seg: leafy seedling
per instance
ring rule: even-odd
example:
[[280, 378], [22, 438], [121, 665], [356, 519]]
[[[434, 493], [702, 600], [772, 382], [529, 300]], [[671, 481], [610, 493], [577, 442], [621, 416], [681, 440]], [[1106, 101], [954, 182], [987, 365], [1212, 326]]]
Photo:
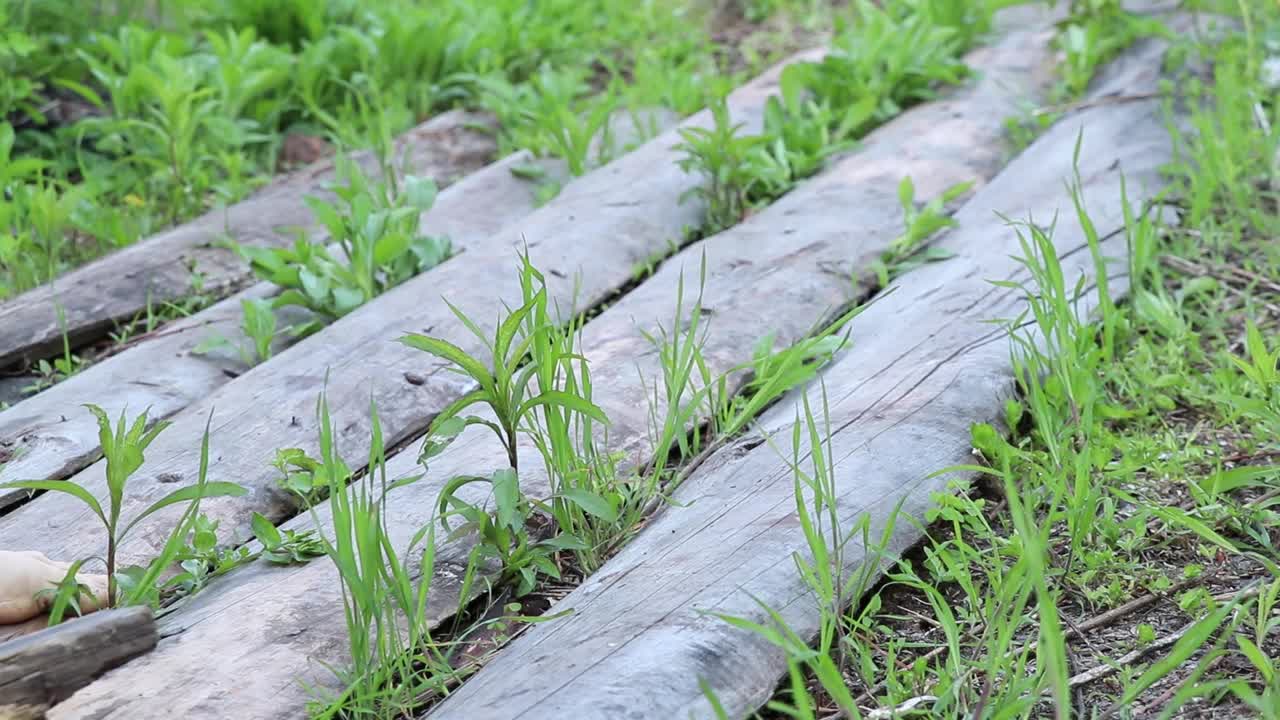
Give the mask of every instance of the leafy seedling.
[[[248, 492], [242, 485], [226, 482], [207, 481], [208, 428], [204, 437], [199, 478], [196, 483], [175, 490], [147, 507], [125, 524], [121, 519], [128, 479], [143, 465], [145, 448], [170, 424], [166, 421], [157, 422], [148, 429], [148, 415], [145, 411], [127, 425], [123, 411], [114, 429], [106, 412], [96, 405], [85, 405], [98, 421], [101, 448], [106, 464], [108, 503], [105, 512], [98, 499], [85, 487], [71, 480], [31, 480], [2, 483], [0, 489], [21, 489], [64, 493], [79, 500], [102, 522], [107, 534], [106, 566], [108, 579], [107, 606], [135, 604], [140, 599], [155, 598], [157, 578], [178, 553], [195, 521], [200, 500], [207, 497], [240, 496]], [[129, 568], [118, 571], [116, 557], [118, 547], [140, 521], [165, 508], [186, 503], [187, 509], [173, 531], [160, 555], [146, 568]], [[124, 594], [117, 592], [124, 584]]]
[[[583, 397], [539, 384], [535, 393], [531, 384], [541, 370], [574, 358], [548, 351], [531, 363], [525, 359], [539, 348], [549, 348], [554, 327], [546, 315], [547, 296], [543, 276], [534, 269], [526, 255], [522, 255], [521, 285], [525, 304], [506, 315], [490, 339], [472, 320], [450, 304], [456, 316], [476, 335], [492, 359], [491, 367], [445, 340], [418, 334], [405, 335], [400, 342], [449, 362], [452, 370], [470, 378], [478, 387], [449, 405], [432, 424], [419, 457], [424, 467], [469, 425], [490, 428], [506, 451], [508, 467], [499, 469], [489, 476], [467, 475], [454, 478], [442, 489], [438, 502], [439, 521], [446, 530], [455, 534], [477, 531], [482, 541], [473, 552], [473, 564], [490, 557], [499, 559], [506, 579], [518, 579], [517, 594], [524, 594], [533, 587], [538, 572], [559, 576], [551, 555], [569, 547], [569, 541], [556, 539], [537, 541], [529, 537], [536, 506], [520, 489], [517, 438], [521, 432], [528, 432], [533, 413], [540, 408], [559, 408], [608, 424], [601, 409]], [[460, 497], [459, 491], [476, 484], [488, 485], [496, 507], [493, 513]], [[460, 414], [474, 405], [487, 406], [491, 418]], [[463, 523], [455, 528], [448, 522], [457, 516]]]

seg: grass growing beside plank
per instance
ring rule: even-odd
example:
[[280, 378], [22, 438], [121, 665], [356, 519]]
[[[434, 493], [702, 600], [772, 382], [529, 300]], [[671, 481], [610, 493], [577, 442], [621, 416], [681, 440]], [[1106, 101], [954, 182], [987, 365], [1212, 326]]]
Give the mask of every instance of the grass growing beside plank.
[[[1180, 153], [1169, 175], [1180, 222], [1166, 226], [1146, 216], [1128, 218], [1129, 298], [1114, 304], [1101, 294], [1097, 318], [1081, 318], [1072, 309], [1072, 280], [1056, 273], [1048, 230], [1018, 226], [1032, 280], [1026, 288], [1038, 332], [1054, 341], [1043, 351], [1014, 331], [1020, 398], [1007, 406], [1008, 438], [988, 425], [973, 427], [973, 445], [984, 461], [979, 482], [936, 497], [927, 539], [872, 589], [854, 577], [843, 587], [826, 571], [809, 576], [824, 622], [816, 651], [780, 626], [754, 626], [789, 653], [792, 673], [760, 717], [1277, 717], [1280, 712], [1280, 553], [1276, 548], [1280, 403], [1275, 301], [1280, 264], [1272, 239], [1280, 226], [1275, 195], [1276, 93], [1260, 76], [1264, 48], [1280, 25], [1277, 8], [1227, 4], [1242, 20], [1242, 30], [1218, 45], [1186, 40], [1175, 49], [1212, 59], [1213, 90], [1192, 84], [1192, 133], [1174, 132]], [[857, 527], [810, 538], [814, 555], [827, 559]], [[807, 410], [804, 423], [821, 457], [821, 415]], [[868, 566], [877, 563], [875, 538], [865, 540]], [[824, 509], [821, 482], [804, 485]]]
[[[376, 147], [434, 113], [457, 106], [493, 110], [503, 121], [503, 148], [564, 155], [578, 173], [585, 167], [584, 149], [594, 123], [614, 108], [666, 107], [692, 113], [703, 98], [675, 87], [700, 88], [699, 78], [716, 78], [720, 71], [703, 4], [681, 0], [550, 2], [448, 0], [427, 5], [406, 0], [361, 4], [338, 0], [269, 4], [233, 0], [168, 2], [161, 9], [135, 0], [107, 5], [80, 0], [57, 4], [6, 0], [0, 4], [0, 150], [0, 223], [9, 228], [0, 245], [0, 299], [48, 281], [71, 267], [220, 205], [233, 203], [266, 182], [290, 158], [285, 146], [299, 138], [338, 149]], [[720, 77], [727, 87], [741, 76]]]
[[[1276, 122], [1273, 100], [1258, 94], [1257, 34], [1215, 48], [1218, 100], [1194, 116], [1200, 135], [1183, 138], [1183, 164], [1174, 170], [1184, 217], [1179, 229], [1134, 219], [1130, 225], [1134, 294], [1126, 305], [1104, 303], [1099, 324], [1084, 323], [1070, 312], [1070, 289], [1055, 278], [1046, 230], [1022, 228], [1041, 326], [1061, 341], [1052, 357], [1024, 344], [1018, 356], [1024, 402], [1009, 406], [1009, 439], [984, 426], [973, 431], [994, 482], [942, 497], [931, 542], [864, 601], [867, 574], [842, 585], [815, 564], [808, 568], [825, 615], [816, 657], [803, 638], [777, 636], [797, 658], [789, 684], [770, 711], [793, 717], [821, 717], [836, 709], [855, 718], [868, 706], [941, 716], [1063, 714], [1069, 705], [1106, 707], [1140, 701], [1148, 709], [1173, 708], [1199, 697], [1264, 713], [1277, 705], [1276, 569], [1274, 439], [1280, 427], [1280, 388], [1274, 330], [1254, 296], [1272, 290], [1278, 257], [1265, 241], [1276, 229], [1272, 181], [1276, 142], [1256, 127]], [[728, 391], [727, 375], [710, 376], [699, 352], [699, 302], [685, 323], [682, 285], [672, 332], [652, 337], [664, 365], [652, 419], [655, 455], [645, 468], [619, 469], [598, 429], [606, 420], [592, 401], [590, 373], [575, 337], [582, 321], [551, 318], [535, 269], [524, 263], [525, 302], [499, 325], [487, 364], [434, 337], [412, 335], [404, 341], [454, 364], [481, 387], [437, 418], [421, 448], [424, 470], [468, 424], [490, 428], [506, 449], [507, 467], [455, 479], [438, 500], [440, 515], [405, 548], [392, 547], [383, 524], [387, 490], [416, 478], [388, 480], [376, 405], [368, 472], [353, 474], [335, 453], [334, 428], [320, 399], [320, 458], [281, 455], [282, 474], [309, 506], [327, 497], [333, 508], [333, 532], [307, 544], [254, 522], [271, 560], [293, 562], [324, 551], [342, 578], [352, 664], [337, 670], [347, 689], [312, 706], [314, 717], [401, 717], [422, 711], [484, 661], [468, 653], [473, 635], [517, 633], [543, 597], [561, 582], [597, 569], [637, 528], [702, 455], [736, 432], [783, 391], [807, 381], [842, 341], [835, 333], [852, 315], [790, 348], [775, 353], [766, 335], [748, 367], [753, 375], [740, 394]], [[425, 616], [436, 549], [444, 533], [479, 534], [465, 585], [487, 591], [444, 631], [432, 630]], [[907, 231], [861, 282], [879, 287], [917, 261], [943, 258], [917, 255], [930, 234], [947, 224], [940, 203], [916, 210], [909, 181], [903, 183]], [[213, 553], [216, 528], [201, 527], [194, 509], [174, 537], [192, 536], [186, 556], [177, 544], [158, 567], [185, 556], [184, 592], [250, 558]], [[792, 446], [817, 450], [796, 483], [819, 490], [807, 520], [813, 528], [832, 515], [832, 466], [822, 454], [821, 412], [806, 406]], [[845, 133], [818, 121], [819, 132], [796, 139], [795, 96], [774, 103], [772, 149], [800, 147], [814, 169]], [[509, 143], [549, 147], [585, 167], [581, 127], [547, 138], [527, 129], [556, 116], [511, 112]], [[1074, 642], [1092, 630], [1117, 627], [1116, 611], [1136, 592], [1151, 598], [1128, 633], [1093, 642], [1090, 652], [1121, 659], [1080, 669]], [[531, 439], [553, 484], [549, 498], [531, 497], [521, 488], [516, 438]], [[590, 78], [547, 75], [528, 87], [573, 101]], [[260, 20], [267, 36], [321, 32], [288, 12]], [[967, 7], [955, 1], [903, 2], [875, 12], [940, 12]], [[725, 205], [724, 223], [736, 222], [759, 197]], [[317, 292], [297, 300], [338, 306], [338, 294]], [[1082, 51], [1085, 65], [1106, 57], [1112, 45]], [[1187, 618], [1179, 629], [1161, 626], [1174, 607]], [[812, 534], [815, 554], [829, 560], [827, 537]], [[468, 404], [488, 405], [493, 416], [462, 414]], [[1249, 16], [1252, 27], [1279, 26], [1274, 18]], [[367, 258], [377, 256], [378, 239], [365, 237]], [[489, 78], [488, 93], [517, 88]]]

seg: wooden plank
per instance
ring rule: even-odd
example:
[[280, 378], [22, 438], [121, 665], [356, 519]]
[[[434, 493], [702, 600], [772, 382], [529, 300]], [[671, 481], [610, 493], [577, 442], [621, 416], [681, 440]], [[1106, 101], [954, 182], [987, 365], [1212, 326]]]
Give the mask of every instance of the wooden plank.
[[[768, 625], [769, 618], [753, 597], [777, 610], [802, 638], [817, 633], [819, 613], [792, 560], [796, 553], [811, 558], [796, 517], [789, 442], [799, 403], [795, 395], [762, 416], [759, 430], [712, 457], [675, 495], [680, 508], [667, 510], [606, 566], [549, 611], [573, 610], [572, 616], [533, 628], [426, 717], [434, 719], [563, 718], [713, 718], [698, 681], [707, 681], [731, 717], [743, 717], [767, 700], [787, 667], [781, 652], [753, 633], [739, 630], [706, 612], [727, 613]], [[940, 243], [957, 256], [906, 275], [894, 291], [854, 320], [852, 349], [823, 373], [830, 414], [830, 447], [844, 528], [868, 515], [872, 537], [879, 537], [894, 506], [904, 502], [888, 550], [891, 559], [922, 537], [907, 516], [922, 520], [934, 494], [957, 476], [928, 477], [940, 468], [972, 462], [969, 429], [973, 422], [999, 422], [1013, 387], [1009, 339], [987, 320], [1016, 317], [1024, 304], [1021, 292], [991, 285], [990, 279], [1026, 280], [1015, 234], [996, 213], [1048, 225], [1058, 216], [1055, 243], [1069, 280], [1092, 272], [1093, 262], [1066, 190], [1077, 132], [1084, 129], [1080, 166], [1085, 203], [1103, 235], [1123, 227], [1120, 180], [1124, 173], [1131, 203], [1139, 207], [1160, 185], [1159, 168], [1171, 158], [1171, 146], [1158, 101], [1092, 107], [1059, 123], [973, 198], [957, 216], [961, 226]], [[1157, 45], [1149, 44], [1130, 56], [1108, 88], [1130, 96], [1155, 90], [1159, 67]], [[1119, 235], [1105, 244], [1115, 274], [1124, 272], [1125, 239]], [[874, 561], [856, 541], [847, 552], [846, 573]], [[820, 415], [823, 392], [816, 384], [805, 391]], [[774, 436], [782, 450], [761, 441]]]
[[[582, 341], [592, 368], [595, 399], [611, 417], [611, 447], [625, 451], [634, 465], [651, 455], [647, 430], [647, 402], [659, 363], [643, 332], [673, 326], [676, 287], [683, 272], [687, 284], [695, 281], [704, 251], [708, 270], [702, 304], [709, 324], [704, 351], [712, 371], [723, 371], [747, 359], [761, 332], [774, 330], [778, 344], [791, 343], [849, 299], [851, 266], [866, 263], [901, 231], [901, 212], [893, 189], [904, 175], [914, 176], [921, 199], [934, 197], [956, 182], [988, 180], [1003, 164], [1002, 113], [1048, 88], [1048, 33], [1016, 35], [995, 49], [976, 52], [971, 60], [987, 70], [983, 81], [942, 101], [915, 108], [867, 138], [861, 152], [845, 159], [742, 224], [685, 250], [585, 327]], [[340, 664], [347, 652], [339, 583], [331, 563], [320, 561], [297, 567], [249, 566], [219, 580], [163, 621], [167, 638], [144, 665], [127, 667], [77, 694], [57, 717], [153, 717], [162, 709], [192, 717], [276, 718], [301, 716], [302, 684], [332, 689], [334, 679], [319, 662]], [[434, 463], [430, 477], [395, 491], [387, 504], [391, 540], [402, 547], [428, 518], [441, 484], [456, 472], [483, 472], [500, 452], [490, 437], [473, 432], [462, 437]], [[428, 612], [434, 622], [448, 617], [459, 599], [458, 579], [471, 546], [461, 541], [441, 546]], [[546, 489], [534, 455], [526, 455], [521, 481], [534, 494]], [[415, 472], [413, 447], [390, 460], [390, 475]], [[286, 522], [287, 530], [312, 527], [310, 514]], [[321, 529], [329, 522], [327, 503], [315, 512]]]
[[[131, 319], [152, 304], [190, 296], [193, 270], [202, 276], [203, 291], [223, 296], [243, 286], [252, 277], [246, 263], [230, 250], [213, 243], [228, 235], [244, 245], [260, 246], [291, 244], [293, 238], [283, 231], [292, 226], [314, 227], [311, 211], [303, 201], [306, 195], [332, 196], [324, 186], [334, 178], [334, 159], [326, 159], [279, 179], [234, 206], [210, 211], [196, 220], [171, 229], [113, 253], [0, 304], [0, 368], [24, 359], [33, 360], [61, 348], [63, 331], [56, 309], [65, 312], [65, 328], [74, 346], [104, 334], [114, 322]], [[494, 136], [477, 126], [494, 126], [491, 117], [453, 110], [437, 116], [398, 138], [397, 153], [419, 175], [434, 177], [443, 187], [489, 163], [496, 151]], [[352, 155], [367, 172], [377, 172], [377, 158], [368, 151]]]
[[29, 635], [0, 644], [0, 717], [48, 707], [62, 701], [103, 673], [154, 649], [159, 638], [153, 613], [148, 607], [130, 607], [96, 612]]
[[[701, 224], [704, 211], [699, 201], [679, 202], [682, 195], [701, 181], [679, 169], [674, 130], [566, 186], [553, 201], [495, 236], [485, 247], [453, 257], [440, 272], [424, 274], [388, 292], [173, 416], [174, 424], [152, 443], [143, 469], [129, 481], [122, 516], [130, 517], [172, 490], [176, 483], [194, 481], [199, 465], [200, 441], [212, 410], [209, 479], [238, 482], [251, 490], [244, 498], [211, 498], [200, 510], [219, 522], [224, 541], [243, 542], [251, 537], [250, 519], [254, 510], [277, 522], [294, 514], [293, 499], [276, 487], [277, 471], [269, 464], [278, 448], [295, 446], [316, 454], [315, 401], [327, 382], [334, 423], [344, 438], [339, 450], [350, 459], [367, 456], [370, 398], [377, 399], [387, 441], [394, 444], [423, 430], [432, 417], [471, 386], [433, 359], [396, 341], [406, 331], [425, 331], [450, 338], [471, 353], [484, 353], [484, 348], [440, 298], [446, 297], [484, 327], [493, 324], [501, 308], [520, 298], [515, 250], [527, 246], [534, 263], [547, 273], [549, 298], [561, 307], [598, 302], [629, 281], [633, 268]], [[65, 493], [45, 493], [0, 519], [0, 546], [39, 550], [54, 558], [100, 555], [104, 542], [96, 518]], [[170, 508], [143, 519], [118, 550], [122, 564], [148, 560], [158, 550], [177, 517]], [[734, 117], [752, 129], [761, 124], [764, 103], [776, 84], [777, 67], [729, 97]], [[99, 461], [72, 478], [102, 499], [106, 497], [105, 462]], [[700, 112], [682, 125], [709, 125], [710, 113]]]
[[[95, 365], [0, 414], [0, 479], [61, 479], [79, 471], [101, 457], [95, 418], [80, 406], [85, 403], [99, 404], [114, 418], [124, 409], [134, 414], [148, 407], [151, 419], [166, 418], [212, 392], [249, 369], [232, 349], [203, 356], [192, 352], [204, 338], [220, 334], [236, 346], [250, 343], [240, 329], [242, 299], [268, 297], [279, 292], [271, 283], [259, 283], [195, 315], [164, 327], [155, 337]], [[533, 166], [542, 172], [544, 181], [564, 184], [570, 177], [565, 161], [552, 158], [537, 159], [522, 150], [477, 172], [445, 189], [422, 219], [422, 232], [450, 237], [456, 252], [486, 252], [502, 228], [534, 211], [537, 202], [535, 185], [512, 174], [512, 168]], [[619, 148], [644, 138], [629, 116], [614, 116], [610, 136]], [[637, 112], [647, 134], [650, 123], [661, 131], [675, 125], [679, 119], [665, 110]], [[0, 490], [0, 511], [28, 497], [27, 490]], [[292, 338], [282, 334], [274, 344], [275, 353], [292, 344]]]

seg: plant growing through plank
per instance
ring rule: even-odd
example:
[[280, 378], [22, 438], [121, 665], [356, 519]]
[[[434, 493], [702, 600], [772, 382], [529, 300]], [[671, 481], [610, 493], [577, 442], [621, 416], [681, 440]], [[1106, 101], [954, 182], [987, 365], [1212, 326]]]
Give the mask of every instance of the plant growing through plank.
[[[333, 203], [309, 196], [307, 202], [337, 247], [336, 253], [307, 240], [300, 232], [292, 248], [253, 247], [231, 243], [260, 278], [285, 289], [273, 299], [243, 299], [241, 329], [249, 343], [234, 346], [242, 361], [250, 366], [270, 358], [272, 341], [282, 331], [297, 337], [308, 335], [390, 289], [446, 260], [450, 252], [450, 240], [419, 233], [421, 216], [433, 206], [437, 189], [433, 180], [406, 175], [402, 190], [389, 166], [383, 165], [387, 180], [372, 182], [349, 157], [339, 161], [339, 170], [347, 182], [332, 188], [339, 200]], [[314, 314], [311, 320], [279, 330], [274, 310], [288, 306], [300, 306]], [[201, 354], [232, 343], [223, 336], [210, 336], [194, 350]]]
[[855, 284], [863, 284], [875, 288], [887, 288], [892, 279], [923, 264], [948, 259], [950, 254], [939, 248], [927, 246], [927, 242], [938, 232], [946, 228], [954, 227], [956, 223], [945, 211], [946, 204], [965, 194], [973, 186], [971, 182], [958, 184], [948, 189], [922, 207], [917, 207], [914, 198], [914, 185], [911, 177], [904, 177], [898, 188], [899, 199], [904, 215], [904, 233], [891, 241], [889, 245], [871, 265], [867, 277], [855, 278]]
[[[447, 361], [453, 370], [470, 378], [479, 386], [449, 405], [433, 422], [420, 456], [425, 466], [468, 426], [486, 426], [498, 438], [505, 452], [507, 465], [488, 476], [466, 475], [451, 479], [439, 496], [439, 523], [454, 536], [475, 531], [482, 539], [473, 551], [472, 568], [484, 557], [493, 557], [501, 563], [505, 580], [517, 580], [517, 596], [532, 590], [539, 572], [555, 577], [560, 574], [553, 561], [554, 552], [576, 546], [575, 539], [563, 535], [549, 540], [535, 540], [530, 536], [536, 510], [546, 510], [546, 504], [528, 497], [519, 486], [518, 435], [534, 433], [531, 414], [542, 408], [553, 408], [587, 417], [603, 424], [608, 422], [600, 408], [581, 396], [554, 386], [559, 370], [577, 363], [585, 366], [585, 359], [550, 337], [559, 330], [549, 318], [544, 279], [525, 254], [521, 254], [521, 285], [524, 304], [504, 317], [491, 339], [470, 319], [450, 303], [453, 313], [483, 342], [492, 360], [492, 368], [445, 340], [412, 333], [401, 338], [402, 343]], [[493, 513], [458, 496], [459, 491], [472, 485], [488, 485], [496, 507]], [[602, 498], [576, 494], [561, 496], [588, 512], [606, 512], [607, 503]], [[474, 405], [486, 405], [492, 418], [460, 414]], [[553, 432], [564, 432], [565, 415], [551, 421]], [[456, 515], [464, 521], [458, 528], [450, 527], [449, 520]], [[536, 391], [530, 384], [537, 379]]]
[[[272, 303], [275, 308], [294, 305], [309, 309], [325, 321], [336, 320], [389, 289], [442, 262], [451, 250], [448, 239], [420, 234], [420, 216], [433, 206], [437, 190], [433, 180], [406, 175], [400, 190], [393, 179], [372, 182], [355, 163], [346, 158], [338, 165], [346, 183], [331, 187], [339, 202], [332, 203], [309, 196], [307, 203], [340, 251], [336, 254], [299, 236], [292, 248], [261, 248], [235, 245], [259, 277], [286, 289]], [[294, 331], [305, 336], [323, 326], [320, 318]]]
[[796, 63], [783, 69], [779, 82], [780, 94], [767, 99], [763, 132], [753, 135], [740, 135], [742, 125], [732, 123], [723, 95], [709, 103], [713, 121], [712, 127], [681, 129], [681, 169], [700, 171], [707, 184], [689, 190], [685, 197], [698, 197], [707, 204], [707, 235], [740, 222], [751, 210], [769, 203], [818, 171], [830, 156], [855, 147], [856, 140], [910, 105], [935, 98], [938, 87], [959, 83], [970, 74], [961, 58], [991, 26], [992, 16], [1002, 3], [973, 4], [953, 0], [895, 1], [878, 6], [866, 0], [858, 0], [851, 20], [841, 21], [831, 51], [822, 61]]
[[[149, 506], [128, 522], [121, 524], [121, 514], [129, 477], [142, 466], [145, 448], [170, 424], [164, 420], [148, 427], [147, 412], [138, 415], [130, 426], [122, 413], [113, 431], [110, 419], [99, 406], [86, 405], [98, 420], [101, 447], [105, 459], [108, 501], [106, 510], [88, 489], [70, 480], [53, 481], [43, 480], [14, 481], [0, 484], [0, 489], [23, 489], [66, 493], [79, 500], [103, 523], [107, 536], [105, 563], [108, 577], [107, 597], [104, 604], [109, 607], [158, 602], [157, 584], [162, 574], [181, 553], [186, 537], [195, 527], [201, 499], [208, 497], [243, 495], [248, 491], [236, 483], [207, 481], [209, 432], [207, 426], [202, 443], [200, 468], [197, 482], [173, 491]], [[185, 503], [186, 507], [159, 554], [145, 566], [116, 567], [116, 550], [139, 521], [160, 510]]]
[[[337, 673], [345, 688], [337, 697], [320, 696], [309, 708], [309, 716], [317, 720], [350, 716], [399, 717], [421, 704], [423, 698], [446, 690], [467, 675], [467, 667], [456, 667], [451, 647], [434, 640], [427, 612], [437, 546], [434, 521], [426, 524], [400, 553], [387, 532], [385, 517], [387, 493], [397, 485], [415, 481], [419, 475], [388, 482], [384, 439], [376, 406], [371, 400], [371, 440], [366, 473], [349, 485], [353, 473], [337, 453], [334, 430], [326, 399], [323, 393], [316, 404], [319, 424], [319, 455], [316, 476], [327, 482], [333, 533], [319, 535], [325, 553], [339, 571], [352, 665]], [[416, 573], [409, 559], [418, 552]]]

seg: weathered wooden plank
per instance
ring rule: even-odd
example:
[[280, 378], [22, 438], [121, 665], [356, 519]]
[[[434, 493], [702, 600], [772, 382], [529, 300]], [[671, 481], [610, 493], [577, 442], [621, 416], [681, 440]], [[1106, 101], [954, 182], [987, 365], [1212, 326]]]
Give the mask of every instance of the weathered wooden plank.
[[[922, 198], [934, 197], [955, 182], [988, 180], [1003, 164], [1002, 118], [1018, 101], [1035, 97], [1048, 87], [1048, 33], [1016, 35], [996, 48], [975, 53], [971, 60], [987, 71], [981, 82], [942, 101], [914, 109], [867, 138], [861, 152], [843, 160], [743, 224], [693, 246], [667, 262], [653, 276], [585, 326], [582, 343], [592, 368], [595, 399], [609, 414], [611, 448], [624, 450], [635, 465], [651, 455], [647, 430], [647, 406], [659, 361], [642, 332], [674, 325], [676, 288], [683, 273], [687, 292], [705, 252], [707, 272], [702, 304], [708, 324], [704, 352], [712, 371], [722, 371], [748, 359], [761, 332], [774, 331], [778, 344], [792, 343], [850, 297], [850, 270], [868, 261], [901, 231], [901, 213], [894, 190], [903, 175], [913, 175]], [[194, 717], [272, 718], [301, 716], [302, 683], [331, 689], [334, 679], [320, 663], [340, 663], [347, 653], [340, 586], [330, 562], [284, 568], [256, 564], [220, 579], [164, 621], [167, 638], [145, 664], [125, 668], [76, 695], [57, 717], [152, 717], [162, 710]], [[389, 533], [401, 547], [428, 519], [441, 484], [456, 472], [485, 472], [501, 453], [488, 435], [465, 434], [434, 465], [430, 477], [394, 492], [387, 505]], [[458, 601], [458, 579], [471, 546], [462, 541], [441, 546], [428, 613], [435, 622], [448, 617]], [[546, 490], [539, 463], [525, 446], [522, 481], [533, 494]], [[416, 471], [413, 448], [390, 460], [391, 477]], [[309, 513], [285, 523], [288, 530], [313, 527]], [[315, 515], [322, 530], [329, 522], [328, 505], [321, 505]]]
[[[205, 338], [217, 333], [237, 345], [250, 342], [240, 329], [242, 300], [274, 296], [280, 289], [269, 283], [258, 283], [205, 310], [164, 327], [159, 335], [105, 360], [52, 387], [0, 413], [0, 479], [61, 479], [81, 470], [101, 457], [95, 418], [81, 406], [86, 403], [101, 405], [114, 419], [123, 409], [135, 414], [147, 408], [152, 419], [163, 419], [209, 394], [249, 369], [233, 350], [227, 349], [204, 355], [192, 352]], [[533, 186], [511, 174], [510, 168], [535, 161], [523, 151], [491, 165], [444, 190], [422, 220], [425, 233], [448, 235], [459, 252], [488, 241], [507, 223], [524, 217], [536, 208]], [[0, 490], [0, 510], [29, 496], [24, 490]], [[557, 161], [538, 161], [552, 179], [568, 177]], [[276, 353], [293, 343], [283, 334], [273, 345]]]
[[103, 673], [155, 648], [158, 636], [154, 615], [148, 607], [132, 607], [98, 612], [0, 644], [0, 717], [48, 707], [62, 701]]
[[[132, 318], [152, 304], [190, 296], [193, 271], [202, 275], [203, 291], [224, 296], [243, 286], [251, 277], [247, 264], [227, 248], [214, 243], [228, 235], [242, 244], [260, 246], [292, 243], [287, 227], [314, 227], [313, 217], [303, 200], [306, 195], [331, 196], [324, 186], [334, 178], [334, 159], [327, 159], [283, 177], [241, 202], [224, 209], [214, 210], [191, 222], [166, 231], [111, 254], [0, 304], [0, 368], [24, 358], [30, 360], [61, 347], [64, 324], [59, 321], [58, 308], [64, 310], [66, 331], [73, 345], [96, 338], [116, 322]], [[494, 135], [477, 126], [494, 126], [491, 117], [453, 110], [429, 120], [397, 139], [397, 154], [417, 174], [436, 178], [443, 187], [491, 162], [496, 151]], [[363, 151], [352, 156], [368, 172], [377, 172], [377, 156]]]
[[[279, 289], [269, 283], [259, 283], [195, 315], [164, 327], [156, 336], [100, 363], [0, 413], [0, 479], [64, 479], [100, 458], [96, 420], [80, 406], [85, 403], [99, 404], [114, 418], [124, 409], [136, 413], [147, 407], [152, 419], [166, 418], [249, 370], [234, 350], [227, 349], [203, 356], [192, 352], [204, 338], [219, 334], [236, 346], [251, 344], [240, 328], [242, 299], [273, 296]], [[532, 213], [537, 202], [535, 185], [512, 174], [512, 168], [536, 168], [542, 172], [542, 182], [565, 183], [570, 177], [565, 161], [553, 158], [535, 158], [523, 150], [490, 165], [445, 189], [422, 219], [422, 232], [450, 237], [456, 252], [483, 251], [503, 227]], [[618, 148], [643, 139], [651, 126], [660, 132], [676, 124], [679, 118], [663, 110], [638, 112], [639, 129], [630, 116], [614, 116], [610, 137]], [[0, 490], [0, 511], [29, 496], [26, 490]], [[292, 338], [282, 334], [273, 345], [276, 353], [293, 343]], [[280, 316], [299, 313], [296, 307]]]
[[[707, 681], [732, 718], [744, 716], [767, 700], [787, 666], [781, 652], [753, 633], [737, 629], [706, 612], [727, 613], [766, 624], [771, 621], [753, 597], [777, 610], [802, 638], [817, 633], [819, 611], [792, 560], [795, 554], [812, 559], [796, 517], [789, 438], [798, 408], [795, 394], [762, 417], [758, 431], [712, 457], [675, 495], [680, 508], [667, 510], [599, 572], [550, 610], [574, 610], [572, 616], [533, 628], [426, 717], [475, 720], [519, 718], [713, 718], [698, 682]], [[839, 512], [847, 528], [866, 515], [877, 538], [899, 500], [904, 514], [894, 526], [888, 553], [893, 557], [921, 539], [919, 528], [904, 517], [920, 519], [954, 475], [930, 478], [930, 472], [972, 461], [968, 430], [973, 422], [998, 422], [1013, 388], [1009, 339], [988, 320], [1016, 317], [1024, 303], [1020, 291], [993, 286], [989, 280], [1026, 280], [1015, 233], [996, 213], [1048, 225], [1058, 216], [1055, 244], [1070, 279], [1092, 272], [1093, 262], [1066, 190], [1077, 132], [1084, 129], [1080, 166], [1085, 202], [1102, 234], [1123, 228], [1120, 177], [1124, 174], [1131, 203], [1140, 204], [1160, 187], [1159, 167], [1171, 158], [1171, 146], [1157, 101], [1095, 107], [1061, 121], [973, 198], [957, 216], [961, 226], [940, 243], [956, 257], [911, 273], [853, 323], [853, 348], [823, 373]], [[1154, 91], [1160, 63], [1154, 44], [1127, 57], [1128, 68], [1106, 88], [1132, 94]], [[1124, 239], [1116, 236], [1104, 248], [1113, 259], [1112, 272], [1124, 274]], [[846, 552], [846, 573], [876, 560], [854, 543]], [[822, 386], [806, 388], [812, 406], [823, 412]], [[782, 449], [761, 443], [761, 436], [774, 436]]]
[[[497, 235], [483, 247], [457, 255], [442, 270], [418, 277], [388, 292], [173, 416], [174, 424], [150, 446], [145, 467], [130, 482], [122, 516], [129, 517], [169, 492], [177, 482], [192, 482], [199, 466], [200, 439], [212, 410], [209, 478], [240, 483], [251, 490], [245, 497], [210, 499], [200, 510], [217, 521], [230, 542], [248, 540], [252, 511], [277, 521], [294, 514], [293, 500], [276, 486], [276, 470], [269, 464], [278, 448], [297, 447], [316, 453], [315, 400], [327, 382], [334, 423], [345, 438], [339, 449], [351, 459], [367, 456], [370, 397], [377, 399], [387, 442], [394, 443], [421, 431], [435, 414], [470, 387], [468, 382], [433, 359], [396, 341], [406, 331], [426, 331], [449, 338], [473, 354], [485, 349], [440, 298], [445, 296], [484, 327], [493, 324], [501, 308], [520, 298], [515, 250], [527, 246], [534, 263], [547, 273], [549, 297], [561, 307], [597, 302], [631, 279], [632, 268], [700, 224], [705, 210], [698, 201], [680, 202], [681, 196], [701, 179], [678, 168], [674, 130], [565, 187], [553, 201]], [[37, 550], [58, 558], [100, 554], [104, 542], [94, 516], [62, 493], [46, 493], [0, 519], [0, 546]], [[178, 517], [166, 509], [143, 520], [118, 550], [123, 564], [151, 558]], [[734, 117], [751, 128], [761, 124], [764, 102], [776, 84], [777, 67], [729, 97]], [[105, 463], [100, 461], [73, 478], [100, 497], [106, 497]], [[710, 113], [702, 112], [683, 122], [684, 126], [710, 124]]]

